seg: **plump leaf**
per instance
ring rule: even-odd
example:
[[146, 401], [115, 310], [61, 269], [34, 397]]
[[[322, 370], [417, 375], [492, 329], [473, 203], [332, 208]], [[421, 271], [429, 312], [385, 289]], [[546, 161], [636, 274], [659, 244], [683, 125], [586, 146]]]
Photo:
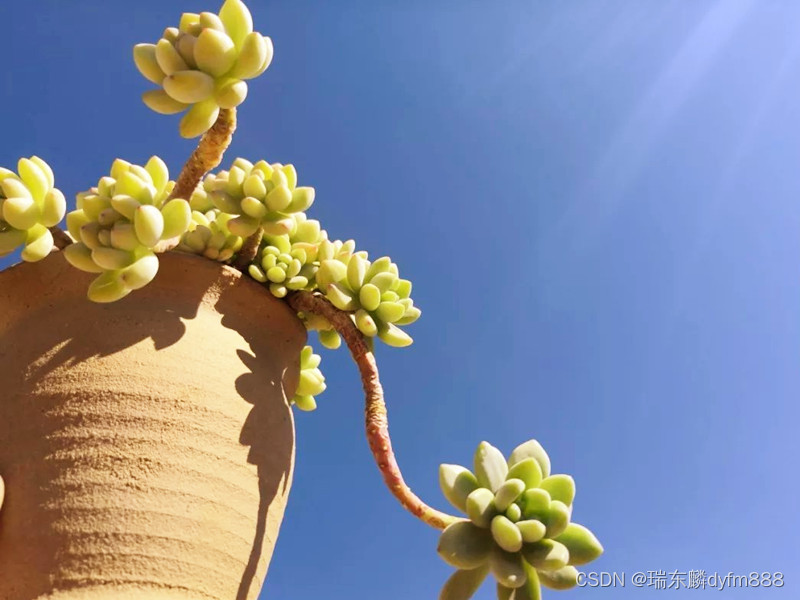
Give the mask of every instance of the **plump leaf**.
[[523, 541], [527, 543], [533, 543], [539, 541], [545, 536], [546, 528], [544, 524], [540, 521], [531, 519], [531, 520], [518, 521], [516, 524], [522, 535]]
[[493, 538], [500, 548], [508, 552], [516, 552], [520, 550], [523, 542], [521, 533], [517, 526], [504, 515], [496, 515], [491, 522], [491, 530]]
[[510, 468], [527, 458], [534, 458], [540, 465], [543, 477], [549, 477], [551, 467], [549, 457], [539, 442], [535, 440], [529, 440], [514, 449], [510, 456], [508, 463]]
[[474, 569], [486, 563], [492, 546], [492, 539], [489, 532], [476, 526], [468, 521], [458, 521], [448, 526], [442, 533], [439, 539], [437, 551], [444, 561], [453, 566], [460, 569]]
[[524, 585], [518, 588], [514, 589], [508, 600], [541, 600], [541, 587], [537, 571], [528, 564], [523, 563], [526, 574], [526, 580]]
[[540, 571], [538, 574], [542, 585], [551, 589], [558, 590], [564, 590], [569, 589], [577, 585], [578, 573], [574, 566], [569, 565], [554, 571]]
[[466, 512], [470, 519], [479, 527], [488, 528], [492, 520], [498, 513], [494, 504], [494, 495], [488, 488], [478, 488], [469, 494], [466, 503]]
[[493, 546], [489, 561], [490, 568], [499, 583], [508, 588], [517, 588], [523, 586], [527, 578], [521, 557], [518, 553], [512, 553], [506, 552], [497, 546]]
[[495, 505], [498, 511], [503, 512], [525, 491], [526, 487], [525, 483], [519, 479], [507, 479], [497, 490], [495, 494]]
[[522, 554], [526, 561], [537, 570], [557, 570], [567, 565], [569, 558], [569, 553], [566, 547], [562, 544], [551, 539], [546, 538], [532, 544], [524, 544], [522, 548]]
[[439, 471], [439, 480], [440, 486], [444, 495], [453, 506], [462, 511], [466, 512], [466, 504], [468, 495], [478, 488], [478, 483], [476, 477], [466, 468], [458, 465], [446, 464], [441, 464]]
[[521, 510], [518, 504], [513, 503], [506, 509], [505, 514], [512, 522], [516, 522], [520, 520], [522, 515]]
[[548, 491], [537, 488], [525, 490], [522, 496], [520, 502], [524, 519], [536, 519], [545, 522], [548, 516], [551, 500]]
[[480, 485], [489, 489], [494, 492], [500, 487], [505, 480], [508, 473], [508, 465], [502, 453], [496, 448], [487, 442], [483, 441], [479, 445], [476, 451], [474, 459], [474, 472]]
[[519, 479], [526, 483], [525, 489], [537, 488], [543, 479], [541, 468], [535, 458], [527, 458], [512, 466], [508, 471], [507, 479]]
[[447, 580], [439, 596], [439, 600], [470, 600], [485, 579], [489, 571], [488, 563], [475, 569], [467, 570], [458, 570]]
[[589, 529], [577, 523], [570, 523], [560, 535], [556, 537], [556, 540], [565, 546], [569, 552], [569, 565], [584, 565], [598, 558], [604, 551], [603, 546]]
[[552, 499], [563, 502], [566, 506], [571, 506], [575, 496], [576, 490], [574, 479], [571, 476], [562, 474], [548, 476], [540, 482], [539, 487], [548, 491]]
[[569, 524], [570, 514], [569, 508], [563, 502], [556, 500], [551, 501], [547, 516], [544, 521], [547, 529], [546, 535], [550, 538], [554, 538], [564, 532]]

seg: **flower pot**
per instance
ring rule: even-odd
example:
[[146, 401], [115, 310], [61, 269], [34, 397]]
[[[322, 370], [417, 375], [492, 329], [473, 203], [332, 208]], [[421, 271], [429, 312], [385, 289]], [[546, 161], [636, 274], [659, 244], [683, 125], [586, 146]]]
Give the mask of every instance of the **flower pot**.
[[269, 565], [291, 484], [294, 459], [294, 425], [287, 399], [293, 396], [299, 374], [299, 354], [305, 342], [305, 330], [290, 308], [237, 271], [195, 256], [164, 254], [154, 283], [111, 305], [92, 304], [84, 297], [91, 276], [74, 270], [57, 252], [39, 263], [18, 265], [0, 273], [0, 473], [5, 483], [5, 499], [0, 511], [0, 599], [246, 600], [256, 598]]

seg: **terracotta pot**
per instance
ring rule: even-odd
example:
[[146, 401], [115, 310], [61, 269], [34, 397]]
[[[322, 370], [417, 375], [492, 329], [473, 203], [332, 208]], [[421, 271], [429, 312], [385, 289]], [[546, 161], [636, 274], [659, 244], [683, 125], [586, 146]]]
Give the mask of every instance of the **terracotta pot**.
[[175, 254], [162, 255], [160, 272], [152, 284], [111, 305], [95, 305], [84, 298], [91, 276], [74, 270], [57, 252], [40, 263], [18, 265], [0, 273], [0, 474], [5, 482], [5, 500], [0, 512], [0, 599], [244, 600], [257, 598], [273, 551], [291, 483], [294, 459], [294, 425], [288, 401], [297, 385], [300, 352], [305, 342], [305, 329], [289, 307], [234, 270], [200, 258]]

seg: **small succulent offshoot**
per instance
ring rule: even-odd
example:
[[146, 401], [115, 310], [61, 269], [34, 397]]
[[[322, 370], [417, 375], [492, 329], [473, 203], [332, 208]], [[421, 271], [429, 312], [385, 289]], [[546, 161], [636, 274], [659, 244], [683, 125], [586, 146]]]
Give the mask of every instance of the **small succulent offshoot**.
[[271, 293], [278, 298], [284, 298], [290, 291], [309, 290], [316, 289], [316, 276], [319, 266], [317, 258], [319, 245], [326, 237], [327, 233], [321, 229], [319, 221], [307, 219], [305, 213], [296, 213], [293, 217], [289, 233], [276, 236], [265, 236], [259, 254], [254, 262], [249, 265], [248, 272], [253, 279], [268, 285]]
[[485, 441], [480, 444], [475, 454], [473, 472], [459, 465], [443, 464], [440, 468], [440, 485], [445, 496], [454, 507], [467, 514], [468, 518], [449, 525], [440, 536], [438, 551], [443, 560], [458, 569], [445, 584], [439, 600], [469, 600], [491, 571], [497, 581], [498, 600], [540, 600], [542, 585], [557, 590], [569, 589], [578, 583], [577, 567], [598, 558], [603, 552], [603, 546], [587, 528], [571, 521], [575, 484], [569, 475], [551, 474], [550, 458], [537, 440], [531, 440], [515, 448], [507, 461], [499, 450]]
[[294, 396], [291, 402], [301, 410], [306, 411], [312, 411], [316, 409], [316, 402], [314, 397], [322, 393], [326, 388], [325, 380], [324, 376], [318, 367], [321, 362], [321, 357], [313, 352], [313, 347], [306, 345], [301, 352], [300, 363], [300, 379]]
[[205, 212], [193, 210], [190, 223], [187, 231], [182, 237], [180, 242], [175, 249], [181, 252], [197, 254], [222, 263], [227, 263], [232, 259], [242, 246], [243, 242], [242, 238], [231, 233], [227, 226], [227, 222], [234, 217], [215, 209], [211, 209]]

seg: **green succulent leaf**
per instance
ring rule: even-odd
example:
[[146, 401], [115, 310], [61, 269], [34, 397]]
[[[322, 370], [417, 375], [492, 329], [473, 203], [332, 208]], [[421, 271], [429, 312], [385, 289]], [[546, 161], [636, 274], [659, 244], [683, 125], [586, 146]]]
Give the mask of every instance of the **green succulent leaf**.
[[551, 467], [549, 457], [539, 442], [535, 440], [530, 440], [515, 448], [512, 452], [509, 458], [508, 465], [512, 467], [527, 458], [533, 458], [538, 462], [542, 472], [542, 477], [549, 477]]
[[508, 588], [518, 588], [525, 584], [527, 577], [520, 554], [507, 552], [497, 546], [493, 546], [489, 559], [490, 568], [493, 574], [499, 583]]
[[488, 488], [478, 488], [469, 494], [466, 503], [466, 512], [472, 522], [479, 527], [486, 528], [490, 526], [492, 520], [498, 513], [494, 503], [494, 495]]
[[444, 561], [450, 565], [459, 569], [474, 569], [486, 563], [493, 545], [491, 535], [487, 530], [479, 528], [469, 521], [458, 521], [446, 527], [440, 536], [437, 551]]
[[531, 566], [538, 570], [552, 571], [557, 570], [567, 565], [569, 558], [569, 553], [566, 547], [562, 544], [551, 539], [546, 538], [531, 544], [523, 544], [522, 549], [522, 555]]
[[487, 442], [483, 441], [479, 445], [476, 451], [474, 459], [474, 472], [480, 485], [494, 492], [502, 485], [505, 480], [508, 473], [508, 465], [502, 453], [496, 448]]
[[503, 512], [525, 491], [526, 487], [525, 482], [519, 479], [507, 479], [497, 490], [495, 494], [495, 506], [498, 511]]
[[539, 487], [543, 477], [541, 467], [536, 459], [529, 457], [513, 465], [508, 472], [507, 479], [521, 479], [525, 484], [525, 489], [527, 489]]
[[532, 519], [519, 521], [515, 524], [520, 531], [522, 536], [523, 542], [528, 543], [532, 543], [537, 542], [544, 538], [546, 531], [545, 525], [540, 521]]
[[464, 467], [458, 465], [446, 464], [441, 464], [439, 471], [439, 480], [440, 486], [445, 497], [453, 506], [466, 513], [467, 497], [479, 487], [478, 482], [474, 474]]
[[508, 552], [516, 552], [521, 549], [523, 541], [521, 533], [516, 525], [504, 515], [496, 515], [491, 522], [491, 531], [493, 538], [500, 548]]
[[562, 502], [554, 499], [550, 504], [545, 522], [547, 530], [546, 536], [550, 538], [555, 538], [565, 531], [569, 523], [570, 517], [570, 509]]
[[513, 522], [517, 523], [516, 522], [520, 520], [522, 515], [521, 510], [518, 504], [512, 503], [505, 511], [506, 516]]
[[224, 25], [225, 29], [235, 44], [237, 48], [241, 47], [245, 39], [253, 30], [253, 23], [251, 14], [245, 4], [240, 0], [226, 0], [219, 13], [219, 17]]
[[525, 491], [522, 496], [520, 502], [524, 519], [536, 519], [543, 522], [548, 519], [551, 500], [548, 492], [539, 488], [533, 488]]
[[589, 529], [577, 523], [570, 523], [560, 535], [554, 539], [563, 545], [569, 550], [569, 564], [578, 566], [586, 564], [598, 558], [604, 551], [603, 546]]
[[489, 572], [489, 568], [488, 563], [475, 569], [467, 570], [462, 569], [457, 571], [450, 576], [441, 591], [439, 596], [439, 600], [469, 600], [473, 596], [485, 579]]
[[578, 582], [578, 577], [579, 573], [575, 567], [569, 565], [554, 571], [538, 571], [540, 581], [544, 586], [554, 590], [566, 590], [576, 586]]
[[571, 476], [563, 474], [549, 476], [542, 480], [539, 487], [548, 491], [552, 499], [562, 501], [566, 506], [571, 506], [575, 496], [576, 490], [574, 479]]
[[526, 574], [526, 579], [525, 584], [516, 589], [506, 588], [500, 589], [503, 587], [498, 584], [498, 597], [504, 600], [541, 600], [541, 589], [538, 572], [527, 564], [523, 564]]

